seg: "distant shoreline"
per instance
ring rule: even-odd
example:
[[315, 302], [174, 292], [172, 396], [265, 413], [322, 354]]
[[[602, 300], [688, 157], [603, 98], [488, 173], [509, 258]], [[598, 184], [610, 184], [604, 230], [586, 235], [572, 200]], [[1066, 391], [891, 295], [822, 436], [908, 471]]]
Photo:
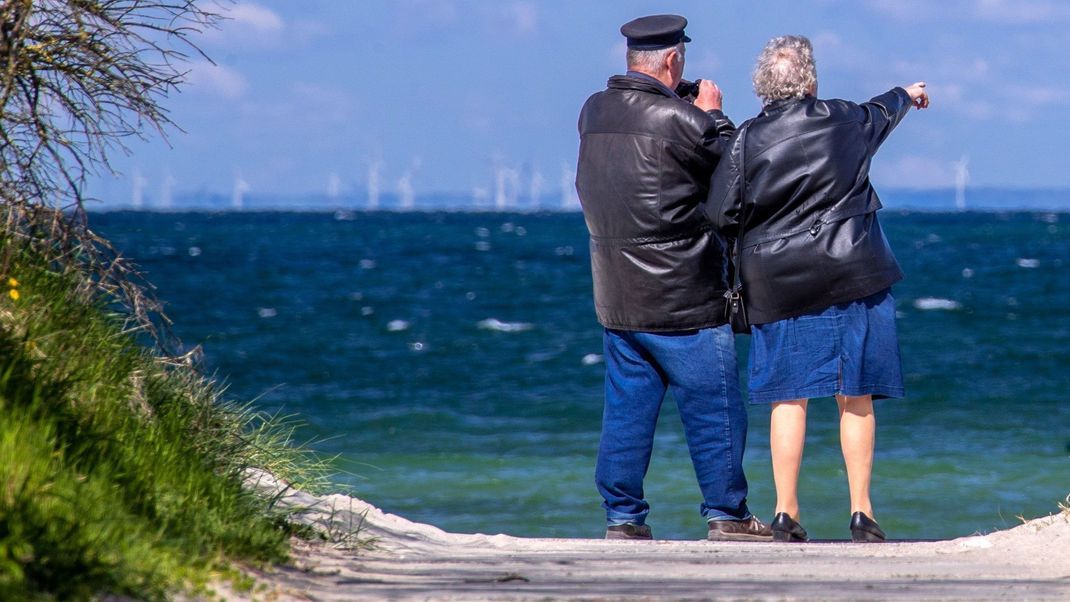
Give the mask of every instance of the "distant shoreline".
[[[92, 211], [119, 211], [123, 210], [167, 212], [202, 211], [225, 212], [269, 211], [318, 212], [349, 211], [422, 212], [455, 211], [487, 213], [562, 213], [580, 212], [580, 207], [574, 198], [547, 195], [536, 198], [520, 198], [506, 204], [496, 204], [485, 199], [474, 199], [471, 193], [434, 192], [418, 195], [404, 203], [398, 195], [384, 193], [373, 202], [363, 193], [332, 195], [310, 193], [290, 195], [250, 192], [239, 195], [203, 191], [177, 194], [167, 204], [151, 198], [139, 199], [137, 203], [127, 199], [89, 202], [86, 207]], [[965, 211], [993, 212], [1020, 211], [1070, 212], [1070, 188], [1022, 188], [992, 187], [988, 188], [970, 188], [965, 191]], [[956, 190], [952, 188], [919, 189], [885, 187], [878, 191], [886, 209], [893, 210], [944, 212], [961, 212], [956, 203]]]
[[[436, 214], [440, 213], [459, 214], [513, 215], [581, 214], [580, 209], [516, 208], [504, 210], [490, 208], [468, 207], [420, 207], [411, 209], [389, 208], [301, 207], [271, 206], [237, 209], [226, 207], [197, 206], [166, 208], [134, 208], [127, 206], [104, 207], [90, 204], [85, 207], [89, 212], [95, 214], [135, 213], [158, 214], [201, 214], [289, 214], [332, 215], [342, 221], [364, 214]], [[940, 215], [983, 214], [1070, 214], [1070, 200], [1066, 207], [971, 207], [964, 210], [940, 207], [907, 206], [885, 205], [883, 212], [902, 214], [920, 213]]]

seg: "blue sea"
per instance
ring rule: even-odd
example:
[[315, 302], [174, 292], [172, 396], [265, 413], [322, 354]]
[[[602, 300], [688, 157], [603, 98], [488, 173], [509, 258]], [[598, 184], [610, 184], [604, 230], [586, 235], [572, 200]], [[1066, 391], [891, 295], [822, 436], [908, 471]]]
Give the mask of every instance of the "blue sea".
[[[559, 537], [601, 537], [605, 518], [592, 480], [602, 405], [601, 331], [593, 313], [586, 228], [579, 213], [359, 212], [94, 213], [90, 223], [147, 272], [186, 346], [203, 345], [205, 370], [226, 382], [228, 396], [267, 411], [295, 415], [305, 423], [298, 435], [334, 461], [336, 486], [391, 512], [452, 531]], [[912, 213], [883, 210], [880, 218], [908, 277], [895, 287], [908, 398], [877, 402], [878, 438], [872, 490], [877, 519], [894, 538], [948, 538], [1008, 527], [1058, 510], [1070, 487], [1070, 214], [1041, 212]], [[845, 538], [850, 509], [834, 401], [812, 401], [800, 492], [803, 522], [815, 538]], [[651, 524], [658, 538], [699, 539], [706, 533], [698, 514], [699, 494], [674, 404], [665, 403], [647, 484]], [[768, 521], [774, 504], [768, 444], [768, 407], [749, 408], [750, 429], [746, 459], [751, 509]], [[746, 358], [747, 338], [738, 337], [739, 357]]]

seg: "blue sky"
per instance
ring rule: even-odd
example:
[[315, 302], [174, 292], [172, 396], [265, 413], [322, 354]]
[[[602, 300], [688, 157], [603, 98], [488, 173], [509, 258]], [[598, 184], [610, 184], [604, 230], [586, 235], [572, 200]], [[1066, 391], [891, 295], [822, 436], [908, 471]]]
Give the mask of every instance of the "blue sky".
[[215, 65], [196, 60], [184, 91], [164, 101], [183, 131], [171, 131], [169, 145], [157, 140], [131, 143], [132, 155], [114, 157], [120, 176], [93, 178], [89, 192], [110, 202], [129, 202], [136, 189], [146, 205], [187, 192], [230, 194], [237, 185], [250, 194], [363, 196], [371, 183], [385, 194], [452, 192], [485, 199], [501, 193], [552, 204], [568, 185], [577, 150], [576, 117], [585, 97], [603, 87], [608, 76], [624, 71], [624, 46], [618, 26], [639, 15], [670, 12], [688, 17], [690, 38], [685, 77], [715, 79], [725, 92], [725, 111], [739, 123], [760, 110], [749, 81], [755, 56], [770, 37], [787, 33], [808, 35], [814, 42], [821, 96], [863, 100], [897, 85], [926, 80], [932, 97], [932, 109], [912, 113], [883, 148], [874, 165], [873, 181], [879, 186], [930, 188], [953, 186], [956, 161], [968, 156], [970, 186], [1070, 187], [1070, 165], [1064, 140], [1070, 129], [1070, 2], [1058, 0], [740, 0], [660, 2], [629, 0], [590, 2], [550, 0], [259, 0], [230, 3], [222, 28], [199, 38]]

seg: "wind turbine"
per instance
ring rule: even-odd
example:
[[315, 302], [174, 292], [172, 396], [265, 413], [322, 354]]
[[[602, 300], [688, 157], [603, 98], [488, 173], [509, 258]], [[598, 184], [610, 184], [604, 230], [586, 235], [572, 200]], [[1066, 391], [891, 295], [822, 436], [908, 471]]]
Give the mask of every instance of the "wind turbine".
[[367, 208], [370, 210], [378, 209], [379, 205], [380, 189], [380, 174], [382, 166], [382, 162], [378, 160], [373, 160], [369, 165], [367, 173], [367, 191], [368, 199]]
[[337, 173], [331, 172], [328, 177], [326, 194], [331, 201], [335, 201], [339, 197], [341, 190], [341, 178]]
[[397, 186], [400, 208], [404, 210], [410, 210], [414, 207], [415, 199], [414, 191], [412, 183], [412, 171], [406, 171], [398, 181]]
[[955, 192], [955, 198], [956, 208], [960, 211], [966, 210], [966, 187], [969, 179], [968, 162], [968, 157], [964, 154], [960, 160], [954, 163], [955, 169], [955, 181], [956, 185]]
[[243, 208], [244, 200], [244, 194], [249, 191], [249, 185], [240, 175], [236, 175], [232, 192], [231, 204], [233, 209], [240, 210]]
[[576, 172], [566, 163], [562, 161], [561, 168], [561, 177], [560, 181], [561, 193], [561, 208], [564, 210], [574, 210], [579, 206], [579, 202], [575, 186]]
[[147, 183], [147, 179], [142, 176], [139, 170], [136, 170], [132, 177], [132, 188], [131, 205], [133, 209], [138, 210], [143, 209], [144, 199], [144, 188]]
[[406, 171], [398, 181], [397, 187], [400, 205], [401, 210], [411, 210], [415, 208], [415, 194], [412, 182], [413, 177], [422, 164], [421, 158], [417, 156], [413, 158], [410, 168]]
[[496, 170], [496, 181], [495, 204], [496, 209], [500, 210], [504, 210], [515, 205], [519, 184], [519, 174], [516, 169], [505, 167], [498, 167]]

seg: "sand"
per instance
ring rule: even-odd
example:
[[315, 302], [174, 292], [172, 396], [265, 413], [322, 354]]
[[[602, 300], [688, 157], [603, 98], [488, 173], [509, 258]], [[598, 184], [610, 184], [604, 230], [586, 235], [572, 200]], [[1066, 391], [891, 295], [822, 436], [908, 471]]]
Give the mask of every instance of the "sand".
[[246, 570], [260, 582], [253, 594], [237, 594], [222, 583], [220, 593], [232, 600], [610, 600], [622, 599], [726, 600], [988, 600], [993, 599], [1070, 600], [1070, 512], [1064, 512], [991, 534], [944, 541], [861, 544], [842, 542], [796, 544], [681, 541], [628, 542], [581, 539], [520, 538], [503, 535], [455, 534], [386, 513], [361, 500], [339, 494], [317, 498], [288, 488], [266, 473], [252, 471], [249, 484], [280, 495], [280, 503], [294, 511], [293, 519], [312, 525], [334, 542], [295, 541], [292, 565]]

